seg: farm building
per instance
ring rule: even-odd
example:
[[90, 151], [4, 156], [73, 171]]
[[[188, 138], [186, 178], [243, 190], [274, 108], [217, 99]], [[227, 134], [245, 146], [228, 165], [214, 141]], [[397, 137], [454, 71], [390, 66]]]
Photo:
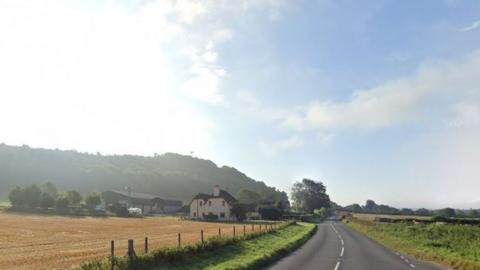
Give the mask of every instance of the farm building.
[[159, 213], [174, 213], [181, 209], [183, 205], [182, 201], [176, 200], [166, 199], [159, 196], [160, 195], [153, 194], [134, 192], [123, 191], [113, 190], [102, 192], [102, 199], [106, 206], [115, 205], [120, 205], [124, 206], [128, 208], [137, 208], [141, 209], [143, 214]]
[[217, 184], [213, 190], [213, 194], [209, 195], [209, 194], [200, 193], [195, 196], [190, 203], [190, 218], [195, 219], [211, 219], [228, 220], [232, 220], [235, 218], [231, 215], [230, 211], [234, 203], [237, 201], [231, 194], [224, 190], [221, 190]]

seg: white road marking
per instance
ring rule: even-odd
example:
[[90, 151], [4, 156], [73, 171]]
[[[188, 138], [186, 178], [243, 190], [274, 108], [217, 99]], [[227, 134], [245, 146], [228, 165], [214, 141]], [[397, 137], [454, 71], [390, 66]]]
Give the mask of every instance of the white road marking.
[[400, 257], [400, 259], [404, 261], [406, 264], [412, 268], [416, 268], [416, 266], [412, 263], [404, 256], [398, 252], [395, 252], [396, 255]]
[[334, 231], [339, 239], [340, 239], [341, 244], [341, 248], [340, 257], [339, 257], [335, 266], [334, 270], [338, 270], [340, 267], [341, 263], [341, 259], [342, 259], [344, 255], [345, 249], [344, 241], [342, 236], [337, 230], [333, 224], [332, 222], [331, 225], [331, 226]]

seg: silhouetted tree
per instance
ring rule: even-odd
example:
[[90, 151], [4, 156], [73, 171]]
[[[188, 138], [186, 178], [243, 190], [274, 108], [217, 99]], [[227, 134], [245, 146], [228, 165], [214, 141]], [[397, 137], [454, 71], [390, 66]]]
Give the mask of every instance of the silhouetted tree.
[[40, 206], [41, 194], [42, 193], [40, 189], [37, 185], [34, 184], [29, 186], [24, 189], [24, 194], [26, 205], [31, 208], [35, 208]]
[[9, 193], [9, 199], [12, 206], [24, 206], [26, 202], [25, 198], [25, 194], [23, 189], [17, 186]]
[[314, 209], [318, 209], [324, 207], [326, 208], [330, 206], [330, 199], [326, 192], [326, 188], [322, 182], [316, 182], [312, 180], [308, 179], [304, 179], [300, 182], [295, 183], [292, 189], [292, 198], [294, 202], [294, 205], [297, 210], [313, 213]]

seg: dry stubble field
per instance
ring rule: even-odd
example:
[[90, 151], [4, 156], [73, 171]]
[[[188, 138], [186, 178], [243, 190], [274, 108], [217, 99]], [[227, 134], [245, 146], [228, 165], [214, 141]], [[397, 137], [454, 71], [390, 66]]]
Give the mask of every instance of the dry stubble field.
[[[199, 241], [201, 228], [203, 229], [205, 238], [218, 234], [218, 229], [222, 227], [222, 234], [232, 234], [234, 224], [228, 224], [186, 221], [170, 218], [153, 217], [141, 219], [108, 217], [109, 218], [45, 216], [41, 215], [8, 213], [0, 211], [0, 269], [63, 269], [78, 265], [84, 261], [100, 257], [108, 256], [110, 251], [110, 240], [115, 240], [117, 256], [126, 254], [127, 239], [134, 239], [137, 252], [141, 253], [143, 249], [144, 238], [148, 236], [150, 249], [166, 246], [173, 246], [177, 244], [177, 234], [181, 233], [183, 244]], [[243, 225], [237, 225], [237, 232], [243, 233]], [[251, 227], [247, 226], [247, 232], [251, 231]]]

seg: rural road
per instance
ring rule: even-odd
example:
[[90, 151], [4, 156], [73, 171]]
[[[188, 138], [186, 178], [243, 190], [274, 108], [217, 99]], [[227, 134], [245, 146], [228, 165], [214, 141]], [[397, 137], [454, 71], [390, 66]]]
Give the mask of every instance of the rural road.
[[393, 251], [357, 232], [340, 222], [332, 221], [328, 221], [318, 225], [318, 229], [315, 235], [306, 243], [300, 248], [289, 256], [281, 260], [269, 268], [269, 270], [285, 270], [289, 269], [300, 270], [390, 270], [405, 269], [436, 270], [443, 270], [443, 268], [426, 262], [419, 261]]

